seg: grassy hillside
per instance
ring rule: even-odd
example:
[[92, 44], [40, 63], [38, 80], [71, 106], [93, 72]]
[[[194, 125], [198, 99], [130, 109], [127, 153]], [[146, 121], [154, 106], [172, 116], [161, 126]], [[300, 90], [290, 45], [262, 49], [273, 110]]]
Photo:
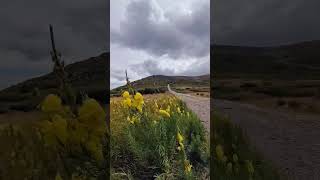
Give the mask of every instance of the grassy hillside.
[[[68, 79], [69, 79], [72, 86], [75, 90], [78, 96], [80, 97], [81, 93], [87, 93], [89, 96], [101, 101], [107, 101], [108, 94], [106, 90], [109, 85], [106, 78], [109, 69], [108, 66], [110, 55], [109, 53], [104, 53], [99, 56], [90, 58], [86, 60], [67, 65], [65, 69], [68, 75]], [[34, 109], [45, 96], [50, 93], [58, 93], [58, 83], [54, 74], [52, 73], [46, 75], [28, 80], [3, 90], [0, 93], [0, 112], [6, 112], [12, 110], [17, 110], [28, 111]]]
[[[210, 85], [209, 81], [210, 79], [210, 75], [194, 76], [170, 76], [158, 75], [154, 75], [132, 82], [132, 86], [139, 91], [141, 91], [146, 94], [149, 94], [149, 90], [151, 92], [157, 91], [162, 92], [166, 91], [168, 83], [169, 84], [170, 84], [172, 88], [179, 91], [183, 91], [190, 90], [194, 89], [194, 91], [200, 91], [206, 89], [208, 90], [205, 91], [209, 91], [209, 87]], [[125, 87], [126, 86], [122, 86], [111, 90], [111, 95], [119, 95], [121, 92]]]
[[318, 101], [320, 94], [320, 41], [311, 41], [275, 47], [249, 47], [225, 46], [215, 45], [211, 46], [212, 69], [214, 78], [213, 83], [213, 97], [216, 98], [240, 101], [253, 104], [264, 107], [313, 113], [320, 113], [320, 105]]
[[319, 51], [320, 47], [320, 41], [309, 41], [311, 42], [306, 42], [275, 47], [248, 47], [232, 46], [212, 45], [211, 47], [212, 69], [215, 77], [220, 78], [228, 78], [269, 79], [284, 79], [288, 80], [297, 79], [320, 79], [320, 55]]

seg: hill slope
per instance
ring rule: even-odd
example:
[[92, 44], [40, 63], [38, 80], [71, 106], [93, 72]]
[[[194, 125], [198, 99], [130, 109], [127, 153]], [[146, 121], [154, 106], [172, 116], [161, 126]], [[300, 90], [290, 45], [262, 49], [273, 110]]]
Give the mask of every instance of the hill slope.
[[[210, 78], [210, 75], [194, 76], [175, 76], [155, 75], [151, 75], [153, 76], [146, 77], [136, 81], [131, 82], [132, 86], [137, 89], [153, 88], [160, 89], [158, 88], [166, 89], [167, 85], [171, 83], [171, 87], [175, 88], [182, 87], [208, 87], [210, 86], [209, 82]], [[111, 90], [111, 94], [117, 94], [126, 86], [122, 86]]]
[[[80, 92], [85, 92], [91, 97], [104, 101], [106, 101], [108, 95], [107, 91], [109, 84], [106, 77], [109, 73], [108, 63], [110, 58], [110, 53], [104, 53], [99, 56], [90, 58], [86, 60], [74, 63], [66, 66], [65, 69], [68, 75], [68, 79], [78, 95], [80, 95]], [[39, 77], [28, 80], [0, 91], [0, 112], [9, 110], [7, 109], [20, 110], [29, 110], [34, 109], [43, 97], [49, 93], [58, 93], [58, 83], [56, 78], [53, 73], [49, 73], [49, 74]], [[37, 90], [40, 93], [36, 93]]]
[[290, 45], [286, 45], [275, 47], [246, 47], [234, 46], [212, 45], [211, 46], [212, 69], [215, 77], [222, 78], [239, 78], [243, 77], [248, 78], [261, 78], [272, 79], [276, 78], [287, 79], [320, 79], [320, 41], [311, 41], [309, 42], [304, 42]]

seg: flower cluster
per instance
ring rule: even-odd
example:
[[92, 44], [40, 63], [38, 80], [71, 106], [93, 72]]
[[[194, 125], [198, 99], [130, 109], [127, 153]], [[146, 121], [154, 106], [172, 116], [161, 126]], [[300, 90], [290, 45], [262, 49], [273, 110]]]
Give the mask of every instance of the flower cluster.
[[123, 99], [123, 104], [124, 106], [129, 108], [133, 108], [137, 110], [141, 113], [142, 113], [142, 109], [144, 104], [144, 99], [142, 95], [138, 92], [134, 95], [133, 100], [130, 98], [130, 93], [128, 91], [124, 91], [122, 95]]

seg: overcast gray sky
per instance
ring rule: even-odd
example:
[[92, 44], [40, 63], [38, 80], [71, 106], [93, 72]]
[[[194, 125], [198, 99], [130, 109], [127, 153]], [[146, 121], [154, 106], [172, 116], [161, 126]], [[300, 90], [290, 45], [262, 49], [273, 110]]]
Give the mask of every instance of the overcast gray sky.
[[163, 0], [119, 0], [115, 1], [111, 1], [110, 8], [111, 6], [111, 31], [110, 35], [111, 41], [110, 47], [111, 55], [111, 89], [125, 84], [125, 69], [127, 69], [129, 77], [131, 81], [152, 75], [186, 75], [190, 76], [208, 74], [210, 71], [209, 61], [210, 57], [209, 47], [210, 43], [210, 0], [185, 0], [181, 1]]
[[47, 73], [51, 70], [50, 51], [49, 31], [48, 29], [49, 23], [53, 24], [56, 38], [57, 48], [62, 54], [67, 63], [86, 59], [93, 56], [97, 56], [106, 51], [109, 47], [109, 14], [108, 10], [109, 4], [108, 0], [53, 0], [30, 0], [26, 1], [16, 0], [4, 1], [0, 3], [0, 22], [1, 26], [0, 31], [0, 89], [4, 88], [32, 77]]
[[[198, 75], [209, 71], [209, 55], [208, 51], [209, 19], [211, 19], [211, 43], [253, 46], [265, 46], [320, 39], [320, 23], [318, 22], [320, 1], [316, 0], [211, 0], [211, 14], [209, 18], [209, 0], [111, 0], [111, 33], [112, 39], [111, 46], [112, 50], [111, 57], [111, 85], [115, 87], [124, 83], [124, 69], [128, 69], [131, 79], [137, 79], [151, 74], [184, 75]], [[47, 0], [30, 0], [26, 2], [19, 0], [1, 1], [0, 8], [0, 89], [24, 80], [33, 77], [49, 72], [51, 66], [49, 52], [48, 24], [52, 23], [55, 29], [56, 39], [58, 48], [69, 63], [97, 55], [108, 50], [109, 46], [109, 18], [108, 13], [109, 0], [70, 0], [66, 1], [60, 0], [51, 1]]]
[[242, 45], [249, 46], [271, 46], [275, 45], [293, 43], [301, 41], [320, 40], [320, 25], [319, 21], [320, 13], [320, 0], [212, 0], [211, 3], [212, 10], [211, 11], [211, 24], [212, 30], [211, 35], [211, 42], [218, 44]]

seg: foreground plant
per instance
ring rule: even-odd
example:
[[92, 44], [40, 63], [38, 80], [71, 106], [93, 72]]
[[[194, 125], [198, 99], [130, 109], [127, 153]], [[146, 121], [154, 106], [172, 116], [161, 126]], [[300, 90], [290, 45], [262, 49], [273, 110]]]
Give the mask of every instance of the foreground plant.
[[253, 151], [251, 146], [248, 143], [246, 138], [239, 127], [234, 126], [228, 119], [221, 117], [216, 114], [213, 114], [214, 130], [215, 133], [213, 139], [213, 160], [211, 168], [211, 173], [214, 179], [223, 180], [227, 179], [232, 180], [259, 180], [280, 179], [278, 174], [274, 168], [260, 156], [259, 156], [257, 152]]
[[[201, 178], [199, 168], [208, 167], [208, 146], [205, 131], [201, 123], [197, 117], [187, 109], [185, 105], [178, 99], [169, 95], [159, 95], [152, 99], [145, 99], [142, 94], [131, 89], [122, 93], [122, 99], [114, 100], [111, 101], [111, 130], [112, 128], [111, 141], [112, 165], [115, 170], [124, 170], [137, 178], [154, 178], [154, 176], [160, 179], [164, 177], [174, 179], [190, 179]], [[129, 161], [129, 164], [123, 163]], [[119, 175], [117, 172], [113, 175]], [[132, 168], [125, 168], [128, 166]]]

